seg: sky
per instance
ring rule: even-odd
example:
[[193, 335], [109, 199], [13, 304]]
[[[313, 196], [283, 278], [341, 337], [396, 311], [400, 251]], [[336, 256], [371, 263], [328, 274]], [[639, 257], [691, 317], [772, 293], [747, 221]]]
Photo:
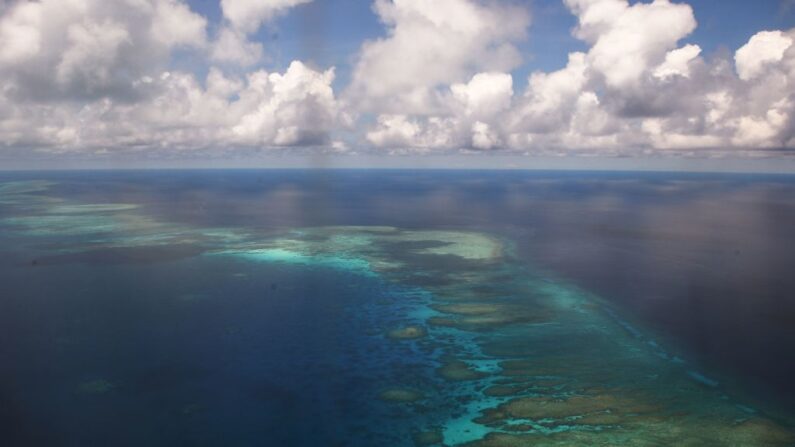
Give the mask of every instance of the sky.
[[735, 160], [729, 165], [795, 167], [795, 0], [724, 1], [704, 0], [107, 0], [0, 0], [0, 167], [95, 166], [277, 164], [299, 159], [311, 165], [326, 158], [343, 157], [348, 165], [420, 165], [432, 159], [434, 166], [532, 165], [541, 159], [576, 167], [597, 159], [634, 160], [637, 165], [667, 159], [666, 166], [683, 166], [682, 160]]

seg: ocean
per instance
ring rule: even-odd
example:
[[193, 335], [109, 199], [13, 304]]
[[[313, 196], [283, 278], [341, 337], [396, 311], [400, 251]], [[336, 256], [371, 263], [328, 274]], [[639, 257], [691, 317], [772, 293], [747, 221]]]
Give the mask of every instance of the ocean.
[[543, 446], [596, 445], [794, 446], [795, 437], [795, 176], [773, 175], [623, 172], [404, 170], [152, 170], [148, 171], [0, 172], [0, 446]]

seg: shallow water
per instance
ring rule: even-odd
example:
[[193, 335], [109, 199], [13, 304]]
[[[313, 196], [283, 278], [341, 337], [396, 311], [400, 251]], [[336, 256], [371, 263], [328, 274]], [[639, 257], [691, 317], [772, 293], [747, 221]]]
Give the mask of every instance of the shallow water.
[[292, 445], [300, 446], [525, 445], [794, 445], [795, 359], [795, 279], [792, 275], [795, 180], [786, 176], [508, 172], [380, 171], [167, 171], [151, 172], [8, 173], [0, 176], [0, 428], [7, 445]]

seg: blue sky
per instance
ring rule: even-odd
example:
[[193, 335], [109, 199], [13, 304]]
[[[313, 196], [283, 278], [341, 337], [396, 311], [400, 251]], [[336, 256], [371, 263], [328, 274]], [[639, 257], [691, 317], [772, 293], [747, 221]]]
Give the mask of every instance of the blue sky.
[[137, 2], [14, 0], [0, 2], [0, 161], [24, 164], [41, 159], [91, 163], [112, 159], [169, 163], [176, 159], [216, 161], [299, 156], [388, 157], [514, 157], [593, 159], [790, 159], [795, 149], [795, 0], [734, 1], [684, 0], [141, 0]]

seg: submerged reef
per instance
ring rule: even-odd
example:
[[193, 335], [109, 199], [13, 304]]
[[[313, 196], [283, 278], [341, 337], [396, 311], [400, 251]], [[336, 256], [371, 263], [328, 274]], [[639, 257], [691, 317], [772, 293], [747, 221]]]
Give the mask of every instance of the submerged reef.
[[394, 388], [385, 390], [380, 393], [380, 398], [385, 401], [400, 403], [412, 403], [423, 399], [423, 394], [417, 390], [405, 388]]
[[792, 446], [795, 440], [791, 432], [767, 420], [757, 418], [743, 421], [716, 420], [704, 419], [689, 422], [679, 419], [675, 417], [639, 417], [635, 423], [598, 431], [585, 431], [567, 430], [548, 434], [538, 433], [520, 435], [498, 432], [489, 433], [484, 439], [465, 444], [469, 447], [515, 447], [526, 446], [565, 447], [582, 445], [607, 447], [618, 446], [648, 447], [667, 446], [698, 447], [704, 446], [715, 447], [776, 446]]
[[247, 234], [240, 229], [192, 227], [159, 220], [145, 213], [140, 205], [132, 203], [77, 203], [51, 194], [57, 183], [43, 180], [20, 181], [0, 183], [0, 217], [0, 229], [10, 236], [15, 236], [10, 242], [25, 241], [34, 243], [24, 248], [31, 252], [41, 251], [43, 262], [36, 260], [35, 264], [77, 262], [103, 264], [108, 263], [153, 262], [199, 255], [213, 245], [236, 242], [246, 239]]
[[97, 379], [91, 381], [85, 382], [80, 384], [78, 388], [79, 392], [86, 394], [104, 394], [111, 391], [116, 388], [114, 384], [104, 379]]
[[409, 326], [401, 328], [392, 330], [388, 332], [388, 337], [392, 339], [399, 340], [409, 340], [421, 338], [426, 336], [426, 331], [424, 328], [417, 326]]
[[138, 205], [132, 204], [84, 204], [82, 205], [61, 205], [52, 207], [47, 210], [48, 213], [55, 214], [71, 214], [94, 213], [115, 212], [132, 210], [138, 208]]
[[42, 204], [58, 202], [58, 200], [39, 193], [47, 192], [55, 183], [44, 180], [25, 180], [23, 181], [13, 181], [0, 183], [0, 205], [11, 205], [20, 206], [25, 208]]
[[458, 360], [452, 360], [444, 363], [438, 370], [439, 374], [445, 379], [449, 381], [468, 381], [481, 379], [487, 376], [487, 374], [473, 369], [465, 362]]
[[[521, 446], [622, 445], [647, 446], [672, 445], [691, 446], [790, 446], [795, 440], [790, 426], [758, 414], [750, 414], [720, 386], [706, 386], [693, 378], [692, 367], [624, 319], [603, 300], [561, 280], [545, 278], [511, 257], [510, 243], [494, 237], [462, 231], [408, 231], [387, 227], [303, 228], [278, 237], [214, 253], [267, 262], [294, 262], [298, 258], [302, 264], [376, 275], [389, 281], [429, 293], [429, 299], [421, 305], [403, 309], [404, 325], [387, 330], [387, 338], [411, 341], [427, 351], [428, 361], [424, 367], [441, 382], [434, 382], [438, 392], [427, 396], [431, 406], [446, 402], [446, 416], [426, 417], [426, 431], [414, 432], [414, 445]], [[410, 402], [420, 398], [409, 389], [394, 389], [381, 394], [382, 399]], [[257, 259], [260, 252], [281, 254]]]
[[420, 432], [413, 434], [412, 437], [416, 446], [432, 446], [441, 445], [443, 442], [443, 436], [441, 430], [435, 430]]

